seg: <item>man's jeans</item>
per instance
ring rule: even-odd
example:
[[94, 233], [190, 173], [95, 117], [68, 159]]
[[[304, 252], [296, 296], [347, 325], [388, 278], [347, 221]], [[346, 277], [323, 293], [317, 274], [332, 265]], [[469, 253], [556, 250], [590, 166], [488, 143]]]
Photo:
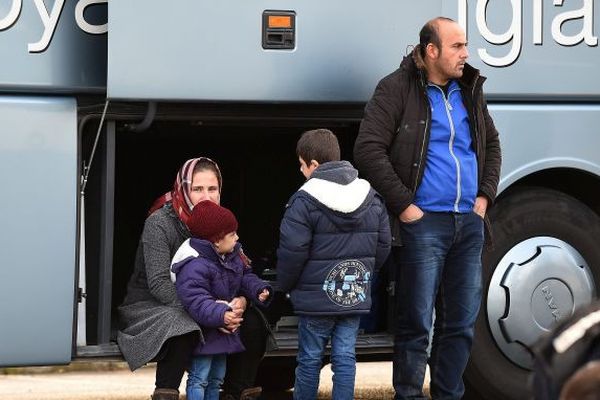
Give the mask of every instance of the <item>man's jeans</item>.
[[333, 375], [333, 385], [332, 400], [350, 400], [354, 398], [354, 389], [356, 366], [355, 347], [360, 321], [360, 316], [318, 317], [300, 316], [298, 329], [299, 347], [297, 359], [296, 377], [293, 395], [296, 400], [311, 400], [317, 398], [322, 359], [326, 345], [331, 337], [331, 360]]
[[187, 400], [218, 400], [220, 387], [224, 379], [226, 368], [226, 354], [220, 355], [205, 355], [193, 357], [190, 369], [188, 373], [188, 378], [186, 386], [186, 396]]
[[429, 360], [431, 376], [430, 390], [433, 399], [460, 399], [465, 391], [462, 376], [470, 354], [476, 318], [479, 310], [482, 289], [481, 278], [481, 255], [483, 244], [483, 219], [473, 212], [465, 214], [443, 213], [427, 213], [415, 223], [401, 224], [401, 238], [403, 246], [394, 251], [397, 265], [397, 284], [396, 293], [398, 318], [394, 345], [393, 378], [396, 399], [425, 399], [422, 389], [428, 356], [427, 352], [434, 308], [435, 306], [435, 322], [431, 354]]

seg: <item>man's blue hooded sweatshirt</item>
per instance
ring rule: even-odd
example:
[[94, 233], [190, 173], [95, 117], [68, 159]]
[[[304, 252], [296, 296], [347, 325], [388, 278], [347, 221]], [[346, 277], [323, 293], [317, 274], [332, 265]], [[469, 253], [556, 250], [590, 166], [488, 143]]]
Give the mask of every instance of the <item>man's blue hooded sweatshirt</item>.
[[454, 212], [467, 213], [472, 212], [478, 188], [477, 161], [475, 152], [473, 148], [468, 115], [464, 105], [461, 90], [457, 82], [453, 79], [448, 86], [447, 95], [438, 85], [428, 84], [427, 93], [432, 113], [429, 143], [427, 148], [426, 163], [423, 178], [415, 194], [414, 203], [424, 211], [437, 212]]

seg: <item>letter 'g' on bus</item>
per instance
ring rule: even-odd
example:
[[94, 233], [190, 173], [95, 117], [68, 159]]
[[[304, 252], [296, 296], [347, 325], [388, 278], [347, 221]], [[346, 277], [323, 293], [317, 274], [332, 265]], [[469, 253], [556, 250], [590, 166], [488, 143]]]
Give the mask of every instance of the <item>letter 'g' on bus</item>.
[[522, 0], [511, 0], [512, 14], [512, 21], [507, 31], [501, 34], [496, 34], [490, 31], [486, 19], [486, 11], [489, 0], [477, 1], [476, 14], [476, 20], [478, 29], [485, 40], [492, 44], [501, 45], [511, 42], [511, 48], [508, 54], [503, 57], [497, 58], [489, 55], [486, 49], [478, 49], [478, 53], [482, 61], [491, 66], [506, 66], [510, 65], [516, 61], [521, 51], [522, 45]]

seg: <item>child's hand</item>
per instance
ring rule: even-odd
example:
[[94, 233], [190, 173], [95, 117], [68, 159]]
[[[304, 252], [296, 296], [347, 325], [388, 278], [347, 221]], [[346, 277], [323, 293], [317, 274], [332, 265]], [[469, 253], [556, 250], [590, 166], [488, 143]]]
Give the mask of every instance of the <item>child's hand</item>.
[[258, 296], [259, 301], [261, 302], [265, 302], [268, 298], [270, 294], [269, 290], [265, 288]]

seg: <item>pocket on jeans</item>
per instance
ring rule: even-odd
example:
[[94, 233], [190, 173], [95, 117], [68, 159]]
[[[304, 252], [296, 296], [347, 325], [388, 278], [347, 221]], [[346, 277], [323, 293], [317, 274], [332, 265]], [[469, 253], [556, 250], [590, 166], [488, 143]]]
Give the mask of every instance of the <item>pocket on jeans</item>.
[[333, 323], [332, 319], [325, 317], [310, 317], [312, 318], [307, 318], [306, 325], [308, 329], [312, 332], [316, 333], [329, 334], [331, 330]]

